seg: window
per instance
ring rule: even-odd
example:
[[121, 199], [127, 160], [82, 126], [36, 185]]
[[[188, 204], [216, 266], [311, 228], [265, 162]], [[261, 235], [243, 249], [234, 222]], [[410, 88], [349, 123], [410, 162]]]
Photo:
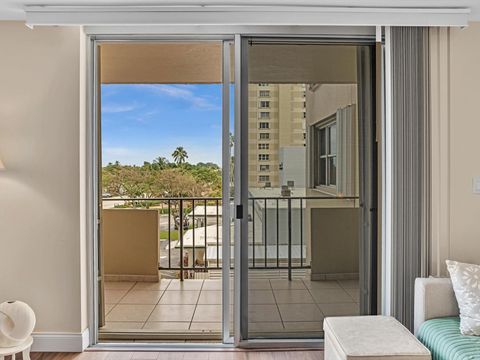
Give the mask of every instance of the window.
[[269, 84], [267, 83], [259, 83], [258, 85], [262, 87], [267, 86], [269, 86]]
[[270, 134], [268, 133], [260, 133], [259, 135], [259, 139], [263, 140], [267, 140], [270, 139]]
[[303, 112], [303, 117], [305, 120], [306, 116], [306, 112]]
[[261, 161], [268, 161], [269, 159], [269, 154], [258, 154], [258, 160]]
[[270, 108], [270, 101], [260, 101], [259, 107], [262, 108]]
[[269, 123], [265, 122], [260, 122], [259, 124], [259, 128], [262, 129], [269, 129]]
[[270, 169], [270, 165], [260, 165], [259, 167], [259, 171], [269, 171]]
[[260, 119], [269, 119], [270, 117], [270, 112], [260, 112]]
[[314, 186], [336, 186], [336, 170], [337, 166], [336, 145], [336, 121], [325, 126], [316, 126], [314, 129], [314, 147], [315, 151], [314, 158], [314, 167], [315, 171], [314, 178]]
[[259, 96], [262, 97], [269, 97], [270, 95], [270, 91], [268, 90], [260, 90], [259, 92]]
[[259, 178], [259, 182], [266, 182], [270, 181], [270, 179], [269, 175], [260, 175]]
[[258, 149], [261, 150], [268, 150], [269, 148], [269, 144], [267, 143], [259, 143], [258, 145]]

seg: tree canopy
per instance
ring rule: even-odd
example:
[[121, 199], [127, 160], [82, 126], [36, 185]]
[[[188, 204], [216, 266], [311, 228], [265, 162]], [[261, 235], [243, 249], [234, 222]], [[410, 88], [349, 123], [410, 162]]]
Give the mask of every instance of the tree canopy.
[[154, 198], [177, 197], [212, 197], [221, 196], [221, 170], [219, 166], [213, 163], [204, 163], [190, 164], [185, 160], [189, 157], [183, 147], [177, 147], [172, 156], [176, 162], [172, 163], [163, 157], [158, 157], [151, 162], [145, 161], [142, 166], [128, 165], [123, 165], [118, 162], [110, 163], [102, 169], [102, 180], [103, 192], [115, 196], [125, 196], [131, 198]]

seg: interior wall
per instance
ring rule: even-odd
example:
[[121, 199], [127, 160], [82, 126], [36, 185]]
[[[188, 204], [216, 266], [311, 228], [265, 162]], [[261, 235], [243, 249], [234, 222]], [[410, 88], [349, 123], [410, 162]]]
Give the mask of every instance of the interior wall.
[[478, 158], [480, 151], [480, 123], [478, 115], [478, 99], [480, 99], [480, 41], [480, 22], [473, 22], [466, 28], [431, 28], [430, 33], [431, 89], [432, 189], [431, 217], [432, 229], [430, 274], [446, 276], [445, 259], [451, 259], [466, 262], [480, 264], [480, 195], [473, 193], [472, 178], [480, 175], [480, 162]]
[[78, 27], [39, 27], [32, 30], [27, 28], [23, 22], [0, 22], [0, 155], [7, 169], [0, 172], [0, 275], [0, 302], [13, 299], [24, 301], [30, 305], [36, 313], [37, 321], [35, 333], [80, 333], [85, 327], [85, 302], [81, 284], [86, 282], [81, 272], [84, 267], [81, 249], [80, 212], [79, 120], [80, 116], [80, 46], [81, 32]]

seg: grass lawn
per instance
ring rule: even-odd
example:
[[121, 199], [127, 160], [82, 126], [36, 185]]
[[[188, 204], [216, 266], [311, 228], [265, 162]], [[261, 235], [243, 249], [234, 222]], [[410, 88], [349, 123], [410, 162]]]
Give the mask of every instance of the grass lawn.
[[[177, 230], [171, 230], [170, 235], [170, 239], [173, 240], [177, 240], [179, 239], [179, 235]], [[168, 240], [168, 230], [161, 230], [160, 233], [160, 239], [164, 239]]]

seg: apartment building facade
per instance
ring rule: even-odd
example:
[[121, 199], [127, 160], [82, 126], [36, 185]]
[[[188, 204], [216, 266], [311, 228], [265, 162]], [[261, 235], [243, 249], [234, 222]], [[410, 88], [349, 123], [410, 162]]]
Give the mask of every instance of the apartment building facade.
[[280, 187], [286, 180], [281, 175], [285, 167], [284, 160], [296, 158], [303, 163], [305, 158], [301, 156], [304, 152], [306, 138], [305, 134], [306, 102], [305, 98], [306, 84], [277, 84], [259, 83], [257, 84], [249, 84], [249, 187], [255, 188], [272, 187]]

